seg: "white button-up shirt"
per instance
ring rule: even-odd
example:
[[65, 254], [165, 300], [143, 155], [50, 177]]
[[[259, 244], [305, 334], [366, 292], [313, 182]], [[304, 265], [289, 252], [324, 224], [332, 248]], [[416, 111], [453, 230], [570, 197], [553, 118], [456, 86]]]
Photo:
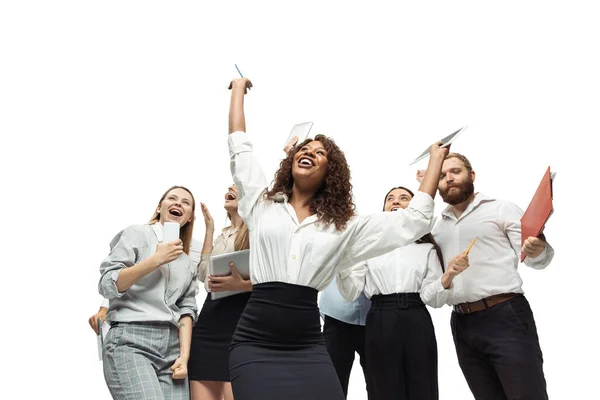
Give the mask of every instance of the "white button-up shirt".
[[[449, 205], [442, 213], [442, 217], [435, 224], [433, 231], [434, 238], [439, 245], [446, 265], [455, 257], [466, 250], [473, 239], [478, 238], [468, 255], [470, 266], [453, 280], [453, 288], [446, 302], [451, 305], [476, 301], [499, 293], [523, 293], [522, 280], [517, 270], [521, 248], [521, 226], [520, 222], [523, 212], [519, 207], [507, 201], [487, 197], [478, 192], [473, 201], [457, 220]], [[544, 251], [534, 259], [526, 257], [524, 261], [525, 265], [537, 269], [542, 269], [549, 265], [554, 255], [552, 247], [548, 244]]]
[[444, 305], [451, 289], [445, 290], [441, 282], [442, 268], [433, 245], [428, 243], [415, 243], [399, 248], [389, 253], [356, 265], [349, 269], [341, 272], [337, 278], [338, 287], [344, 298], [351, 301], [357, 298], [363, 290], [368, 298], [378, 294], [411, 293], [419, 293], [423, 302], [429, 306], [438, 308]]
[[399, 247], [413, 242], [428, 232], [434, 206], [433, 199], [427, 193], [417, 192], [407, 209], [391, 213], [384, 212], [353, 217], [347, 224], [346, 230], [338, 231], [333, 223], [326, 227], [318, 223], [316, 215], [308, 217], [300, 223], [294, 210], [283, 193], [274, 202], [265, 198], [267, 182], [260, 166], [253, 155], [253, 146], [245, 132], [235, 132], [229, 135], [229, 146], [232, 176], [238, 191], [238, 212], [250, 230], [250, 276], [253, 284], [276, 281], [312, 287], [321, 291], [331, 282], [336, 272], [364, 260], [384, 254]]

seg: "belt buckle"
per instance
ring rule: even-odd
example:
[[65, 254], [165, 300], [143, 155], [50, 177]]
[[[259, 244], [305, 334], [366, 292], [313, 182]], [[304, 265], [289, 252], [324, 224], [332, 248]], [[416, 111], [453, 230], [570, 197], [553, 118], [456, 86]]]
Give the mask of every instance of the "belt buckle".
[[458, 313], [459, 314], [467, 314], [469, 313], [469, 309], [465, 311], [462, 306], [465, 305], [466, 305], [468, 309], [468, 303], [461, 303], [463, 304], [458, 304], [453, 306], [454, 311]]
[[454, 311], [455, 311], [460, 314], [471, 314], [472, 312], [470, 305], [471, 304], [467, 302], [465, 303], [459, 304], [454, 306]]
[[[400, 309], [408, 309], [408, 299], [406, 294], [404, 293], [401, 293], [397, 294], [397, 303]], [[400, 300], [403, 299], [403, 302]]]

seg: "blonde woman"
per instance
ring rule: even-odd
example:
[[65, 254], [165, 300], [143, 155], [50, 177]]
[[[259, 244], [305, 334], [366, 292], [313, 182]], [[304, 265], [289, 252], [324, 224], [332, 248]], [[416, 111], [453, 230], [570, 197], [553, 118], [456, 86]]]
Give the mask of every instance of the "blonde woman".
[[[149, 224], [128, 226], [112, 240], [110, 253], [100, 266], [101, 278], [99, 284], [99, 293], [110, 301], [106, 318], [111, 326], [105, 340], [103, 359], [105, 379], [113, 399], [189, 399], [187, 372], [193, 320], [196, 316], [197, 310], [195, 297], [197, 292], [196, 268], [189, 256], [193, 230], [195, 203], [191, 191], [181, 186], [173, 186], [162, 196]], [[167, 243], [163, 243], [163, 225], [166, 221], [180, 223], [180, 239]]]
[[224, 206], [231, 224], [223, 230], [213, 243], [214, 229], [214, 221], [205, 205], [201, 204], [206, 226], [206, 232], [202, 256], [197, 275], [199, 280], [204, 281], [207, 291], [238, 291], [242, 293], [219, 299], [213, 300], [209, 292], [207, 296], [193, 331], [190, 364], [190, 375], [192, 400], [233, 400], [229, 371], [229, 349], [236, 326], [249, 298], [252, 287], [250, 280], [243, 279], [234, 266], [230, 264], [231, 274], [227, 276], [207, 276], [210, 256], [232, 252], [249, 248], [249, 235], [248, 230], [238, 213], [238, 194], [235, 186], [230, 186], [225, 196]]

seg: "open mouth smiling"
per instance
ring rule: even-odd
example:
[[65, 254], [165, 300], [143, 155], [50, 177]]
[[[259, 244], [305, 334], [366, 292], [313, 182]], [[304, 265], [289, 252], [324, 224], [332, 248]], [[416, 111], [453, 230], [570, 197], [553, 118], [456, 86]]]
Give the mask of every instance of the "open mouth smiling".
[[169, 209], [169, 214], [175, 217], [179, 218], [183, 216], [183, 211], [177, 208], [173, 208]]
[[302, 167], [314, 167], [315, 165], [314, 161], [310, 158], [305, 156], [301, 157], [300, 157], [298, 161], [298, 165]]

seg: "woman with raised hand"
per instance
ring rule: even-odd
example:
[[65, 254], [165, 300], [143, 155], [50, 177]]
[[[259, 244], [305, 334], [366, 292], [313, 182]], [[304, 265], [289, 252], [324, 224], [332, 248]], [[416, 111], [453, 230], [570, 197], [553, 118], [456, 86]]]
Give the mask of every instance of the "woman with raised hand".
[[[202, 202], [201, 206], [206, 226], [204, 245], [197, 275], [199, 280], [204, 282], [208, 293], [193, 330], [189, 370], [191, 393], [191, 400], [233, 400], [229, 371], [229, 350], [233, 334], [240, 316], [249, 298], [252, 287], [250, 280], [242, 277], [233, 264], [230, 265], [231, 274], [227, 276], [209, 276], [208, 269], [210, 256], [249, 249], [249, 235], [248, 230], [238, 213], [238, 194], [235, 185], [229, 187], [226, 194], [224, 207], [231, 225], [223, 229], [213, 244], [214, 230], [214, 221], [207, 208]], [[213, 300], [209, 292], [238, 291], [238, 294]]]
[[229, 146], [233, 179], [238, 189], [238, 210], [250, 232], [250, 273], [253, 291], [234, 334], [230, 354], [230, 372], [235, 399], [289, 399], [342, 400], [344, 395], [321, 334], [317, 294], [331, 282], [335, 274], [361, 261], [381, 255], [413, 242], [428, 232], [434, 205], [433, 201], [442, 163], [448, 151], [432, 144], [428, 171], [418, 192], [407, 208], [398, 212], [356, 216], [352, 199], [350, 172], [344, 154], [331, 138], [321, 135], [304, 141], [290, 150], [276, 174], [273, 187], [269, 190], [263, 173], [253, 153], [253, 145], [246, 133], [243, 106], [244, 96], [251, 83], [247, 78], [232, 80], [229, 122]]

